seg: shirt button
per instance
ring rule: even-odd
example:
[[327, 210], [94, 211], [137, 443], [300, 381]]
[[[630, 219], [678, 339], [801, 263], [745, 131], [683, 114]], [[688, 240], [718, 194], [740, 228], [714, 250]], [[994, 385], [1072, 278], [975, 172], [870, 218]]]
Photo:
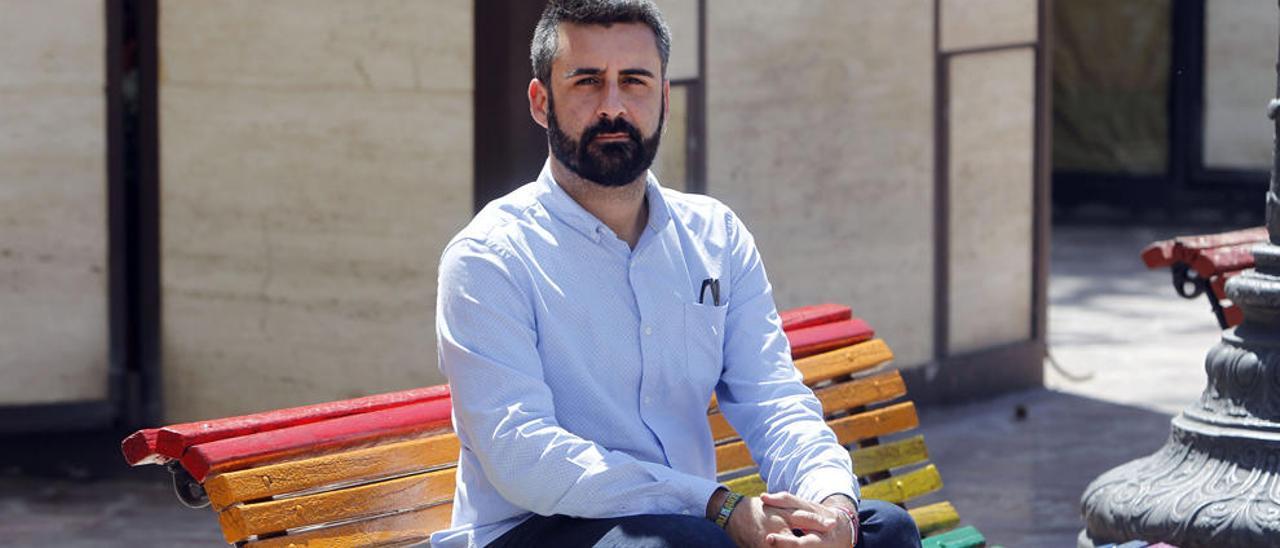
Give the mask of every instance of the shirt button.
[[653, 334], [653, 330], [651, 326], [644, 326], [643, 330], [644, 334], [648, 336]]
[[643, 399], [644, 404], [648, 405], [652, 403], [652, 401], [651, 397], [645, 396]]

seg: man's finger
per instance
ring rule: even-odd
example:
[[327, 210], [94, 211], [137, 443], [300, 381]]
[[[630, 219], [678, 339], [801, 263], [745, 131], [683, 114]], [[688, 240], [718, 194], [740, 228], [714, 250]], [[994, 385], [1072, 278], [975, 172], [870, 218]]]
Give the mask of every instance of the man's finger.
[[803, 547], [812, 547], [820, 545], [823, 540], [819, 537], [810, 533], [803, 536], [799, 536], [779, 534], [770, 534], [765, 538], [768, 545], [782, 548]]
[[781, 507], [801, 509], [809, 508], [812, 504], [790, 493], [784, 492], [778, 493], [768, 493], [761, 495], [760, 499], [764, 504], [776, 507]]
[[795, 510], [788, 513], [783, 513], [782, 516], [790, 527], [810, 531], [826, 532], [832, 530], [837, 524], [836, 520], [828, 517], [822, 516], [813, 512], [802, 510]]

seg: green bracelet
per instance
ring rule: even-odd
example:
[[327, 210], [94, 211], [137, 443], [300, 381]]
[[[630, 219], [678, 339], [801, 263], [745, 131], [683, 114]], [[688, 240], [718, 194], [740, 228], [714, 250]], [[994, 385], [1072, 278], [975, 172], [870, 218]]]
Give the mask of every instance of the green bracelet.
[[718, 514], [715, 520], [716, 525], [725, 528], [732, 513], [740, 501], [743, 497], [742, 493], [730, 492], [721, 506]]

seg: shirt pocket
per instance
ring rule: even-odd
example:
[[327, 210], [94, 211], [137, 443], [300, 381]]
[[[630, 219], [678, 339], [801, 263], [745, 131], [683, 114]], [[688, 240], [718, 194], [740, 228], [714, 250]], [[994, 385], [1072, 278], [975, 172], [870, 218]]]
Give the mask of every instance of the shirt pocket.
[[723, 367], [723, 356], [724, 334], [727, 306], [717, 306], [695, 303], [686, 303], [684, 313], [685, 354], [686, 358], [685, 371], [686, 380], [697, 393], [708, 401], [720, 377]]

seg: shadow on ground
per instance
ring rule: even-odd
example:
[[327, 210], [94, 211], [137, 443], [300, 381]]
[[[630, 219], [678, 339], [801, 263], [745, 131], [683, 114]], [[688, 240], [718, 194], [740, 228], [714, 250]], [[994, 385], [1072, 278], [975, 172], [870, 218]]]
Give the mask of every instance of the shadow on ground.
[[[1082, 526], [1078, 501], [1085, 487], [1101, 473], [1128, 460], [1152, 454], [1168, 437], [1170, 414], [1043, 389], [1005, 395], [990, 401], [951, 407], [934, 407], [921, 410], [921, 429], [946, 486], [930, 500], [951, 500], [966, 523], [978, 527], [991, 543], [1011, 547], [1072, 547]], [[1018, 408], [1025, 409], [1025, 418], [1018, 419]]]

